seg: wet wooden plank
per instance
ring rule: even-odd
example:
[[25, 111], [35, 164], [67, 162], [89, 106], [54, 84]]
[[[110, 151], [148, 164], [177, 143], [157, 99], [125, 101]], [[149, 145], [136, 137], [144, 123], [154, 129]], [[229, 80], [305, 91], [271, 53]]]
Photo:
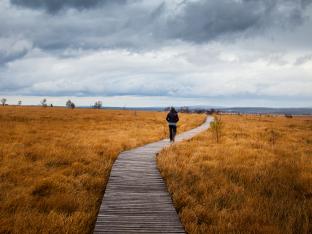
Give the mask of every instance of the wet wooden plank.
[[[155, 156], [157, 152], [171, 145], [167, 139], [162, 141], [151, 143], [144, 146], [140, 147], [120, 153], [113, 166], [97, 218], [94, 233], [185, 233], [178, 216], [173, 206], [172, 201], [164, 182], [156, 166]], [[189, 139], [208, 128], [212, 118], [208, 117], [206, 122], [200, 126], [187, 132], [181, 134], [176, 137], [176, 142]]]

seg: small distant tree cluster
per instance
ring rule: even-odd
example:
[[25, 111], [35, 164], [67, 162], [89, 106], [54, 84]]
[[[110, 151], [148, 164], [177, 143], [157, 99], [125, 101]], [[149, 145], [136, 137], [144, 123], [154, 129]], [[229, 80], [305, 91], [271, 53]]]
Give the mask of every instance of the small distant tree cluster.
[[285, 117], [288, 118], [292, 118], [294, 117], [290, 114], [285, 114]]
[[222, 135], [222, 131], [224, 126], [224, 124], [222, 120], [220, 115], [215, 115], [214, 117], [214, 121], [211, 122], [210, 125], [212, 132], [214, 138], [217, 143], [219, 143]]
[[6, 98], [2, 98], [1, 101], [2, 106], [5, 106], [7, 101], [7, 99]]
[[20, 99], [18, 102], [18, 106], [21, 106], [22, 105], [22, 101]]
[[75, 104], [70, 100], [69, 99], [66, 103], [66, 107], [69, 108], [74, 109], [75, 108]]
[[93, 107], [93, 108], [97, 109], [101, 109], [102, 107], [102, 101], [96, 101]]
[[199, 109], [195, 109], [194, 112], [194, 113], [201, 114], [209, 112], [208, 111], [204, 109], [198, 108]]
[[189, 107], [185, 106], [180, 108], [179, 109], [178, 111], [182, 113], [191, 113], [191, 111]]
[[217, 113], [218, 115], [219, 111], [218, 111], [213, 108], [212, 107], [209, 111], [208, 109], [206, 113], [210, 115], [216, 114]]
[[45, 98], [41, 100], [40, 103], [42, 107], [47, 107], [47, 99]]

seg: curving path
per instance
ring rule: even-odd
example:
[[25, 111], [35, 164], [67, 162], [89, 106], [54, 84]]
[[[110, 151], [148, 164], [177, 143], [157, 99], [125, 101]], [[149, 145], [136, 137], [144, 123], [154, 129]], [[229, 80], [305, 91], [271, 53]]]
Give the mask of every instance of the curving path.
[[[118, 157], [113, 166], [97, 218], [94, 233], [185, 233], [178, 216], [173, 206], [172, 201], [164, 182], [156, 166], [155, 158], [157, 153], [165, 147], [170, 145], [170, 142], [166, 139], [127, 151], [122, 152]], [[212, 117], [207, 117], [206, 122], [200, 126], [176, 136], [176, 142], [178, 142], [189, 139], [201, 132], [209, 128]]]

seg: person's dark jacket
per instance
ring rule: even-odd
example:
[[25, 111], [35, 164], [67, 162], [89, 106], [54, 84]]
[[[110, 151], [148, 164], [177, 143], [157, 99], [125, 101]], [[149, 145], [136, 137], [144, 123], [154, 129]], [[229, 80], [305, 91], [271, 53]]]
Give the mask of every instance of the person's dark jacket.
[[175, 111], [170, 111], [167, 115], [166, 119], [169, 124], [176, 124], [179, 120], [178, 113]]

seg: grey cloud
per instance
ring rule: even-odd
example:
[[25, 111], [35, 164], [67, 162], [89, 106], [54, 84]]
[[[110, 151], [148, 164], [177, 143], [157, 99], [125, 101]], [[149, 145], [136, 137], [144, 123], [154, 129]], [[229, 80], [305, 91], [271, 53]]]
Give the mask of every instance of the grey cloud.
[[25, 56], [32, 48], [32, 43], [26, 40], [20, 40], [12, 38], [0, 38], [0, 65], [9, 62], [19, 59]]
[[302, 56], [296, 59], [295, 63], [293, 64], [297, 65], [301, 65], [306, 63], [312, 60], [312, 54], [307, 55], [303, 56]]
[[116, 80], [102, 81], [100, 79], [93, 83], [86, 81], [75, 82], [75, 81], [61, 79], [52, 81], [38, 81], [28, 85], [15, 82], [10, 82], [4, 83], [0, 89], [0, 93], [8, 92], [13, 93], [17, 92], [24, 95], [36, 95], [40, 96], [44, 95], [55, 96], [64, 96], [68, 95], [77, 96], [94, 96], [98, 95], [113, 96], [125, 96], [129, 95], [146, 96], [191, 96], [192, 94], [190, 88], [186, 87], [182, 84], [177, 84], [175, 80], [169, 81], [162, 77], [157, 80], [155, 80], [148, 82], [148, 78], [140, 81], [136, 81], [135, 84], [129, 84], [129, 79], [117, 81]]
[[[96, 48], [121, 48], [143, 50], [158, 48], [171, 43], [175, 40], [180, 40], [195, 43], [205, 43], [220, 38], [224, 40], [232, 41], [241, 36], [252, 36], [261, 34], [267, 29], [285, 27], [285, 30], [290, 30], [293, 26], [300, 25], [305, 19], [305, 10], [312, 0], [278, 0], [274, 1], [268, 0], [229, 0], [185, 1], [170, 8], [170, 1], [164, 1], [160, 3], [146, 4], [150, 1], [102, 0], [81, 0], [77, 1], [71, 0], [48, 0], [44, 1], [38, 0], [11, 0], [12, 3], [33, 8], [43, 8], [53, 12], [71, 7], [82, 9], [94, 7], [92, 11], [71, 12], [58, 15], [29, 15], [29, 19], [25, 22], [21, 21], [19, 17], [1, 24], [0, 29], [3, 34], [12, 33], [21, 34], [26, 38], [33, 41], [35, 46], [50, 51], [67, 48], [81, 48], [85, 49]], [[125, 3], [117, 6], [113, 3]], [[107, 7], [99, 7], [102, 3]], [[15, 15], [9, 15], [9, 19]]]
[[206, 42], [217, 37], [246, 32], [250, 34], [261, 31], [269, 27], [287, 27], [297, 25], [303, 22], [304, 18], [304, 9], [312, 2], [309, 0], [298, 1], [288, 0], [279, 0], [275, 1], [267, 0], [246, 0], [236, 1], [221, 0], [217, 1], [201, 1], [189, 2], [185, 1], [180, 7], [182, 7], [182, 14], [176, 16], [168, 21], [170, 33], [172, 37], [197, 43]]
[[26, 50], [22, 50], [24, 51], [21, 51], [13, 53], [4, 53], [0, 51], [0, 65], [3, 64], [7, 63], [8, 62], [13, 61], [17, 59], [19, 59], [23, 57], [27, 54], [28, 51]]
[[15, 5], [36, 9], [43, 9], [50, 13], [55, 13], [63, 9], [70, 8], [74, 8], [79, 10], [92, 8], [100, 5], [125, 3], [128, 0], [11, 0], [11, 3]]

